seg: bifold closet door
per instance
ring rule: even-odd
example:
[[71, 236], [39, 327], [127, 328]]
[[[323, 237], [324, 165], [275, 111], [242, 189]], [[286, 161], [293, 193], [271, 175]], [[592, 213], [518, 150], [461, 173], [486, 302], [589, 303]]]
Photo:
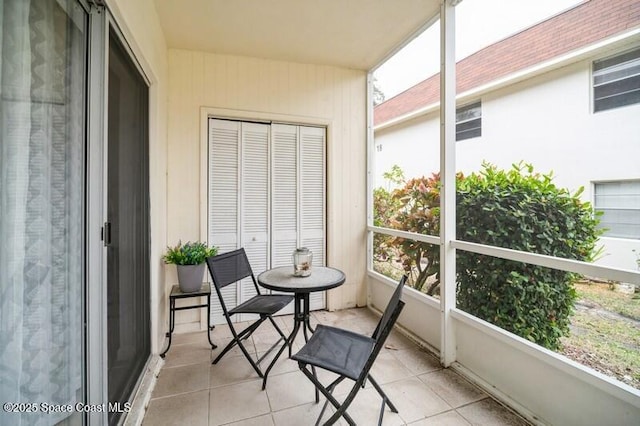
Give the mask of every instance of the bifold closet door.
[[[300, 227], [299, 246], [308, 247], [313, 253], [313, 265], [326, 265], [325, 237], [326, 233], [326, 181], [325, 166], [326, 132], [325, 128], [299, 126], [300, 148], [299, 166], [300, 170], [299, 186], [300, 194], [300, 210], [299, 215]], [[310, 304], [311, 310], [323, 309], [325, 305], [325, 292], [319, 292], [310, 294]]]
[[[220, 254], [244, 247], [256, 275], [267, 269], [269, 256], [269, 193], [268, 189], [269, 169], [268, 157], [270, 130], [269, 124], [249, 123], [225, 120], [209, 119], [209, 177], [208, 240], [210, 244], [218, 246]], [[236, 286], [229, 286], [222, 290], [229, 309], [256, 295], [251, 279], [246, 279]], [[220, 305], [215, 297], [212, 306], [212, 316], [215, 323], [224, 322]]]
[[[269, 268], [269, 164], [268, 157], [270, 134], [270, 126], [266, 124], [248, 123], [241, 123], [240, 144], [241, 159], [240, 164], [241, 171], [240, 186], [241, 201], [240, 206], [240, 223], [241, 247], [244, 247], [253, 270], [256, 276]], [[240, 304], [257, 294], [251, 278], [243, 280], [240, 291]]]
[[[314, 252], [314, 265], [325, 265], [325, 129], [292, 125], [253, 123], [209, 118], [208, 242], [219, 247], [222, 254], [244, 246], [256, 275], [269, 268], [291, 264], [291, 254], [296, 247], [307, 246]], [[230, 308], [253, 296], [255, 292], [249, 279], [238, 285], [225, 288], [224, 295]], [[212, 319], [216, 324], [224, 321], [219, 303], [215, 301], [212, 307]], [[324, 293], [312, 294], [312, 309], [324, 308]]]
[[[239, 230], [240, 192], [239, 181], [240, 177], [239, 154], [240, 122], [209, 119], [208, 154], [208, 241], [210, 245], [216, 245], [219, 249], [219, 253], [229, 252], [239, 247]], [[222, 292], [229, 309], [237, 305], [239, 291], [236, 286], [231, 285], [224, 288]], [[216, 297], [212, 297], [211, 315], [213, 323], [218, 324], [225, 322], [220, 305]]]
[[[271, 259], [271, 267], [291, 265], [292, 261], [291, 256], [296, 247], [306, 247], [313, 251], [313, 265], [325, 265], [325, 141], [325, 128], [278, 124], [273, 124], [272, 128], [271, 207], [272, 216]], [[311, 293], [311, 309], [321, 309], [325, 307], [325, 292]]]

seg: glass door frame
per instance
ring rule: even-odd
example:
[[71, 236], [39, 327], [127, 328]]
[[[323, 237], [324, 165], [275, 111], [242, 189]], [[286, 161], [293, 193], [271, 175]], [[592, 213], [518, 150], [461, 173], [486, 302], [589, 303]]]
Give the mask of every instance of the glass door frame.
[[[107, 217], [107, 119], [109, 34], [111, 28], [124, 47], [146, 83], [150, 87], [150, 80], [131, 49], [120, 27], [103, 0], [79, 0], [84, 6], [89, 1], [89, 47], [87, 113], [87, 150], [86, 165], [87, 169], [86, 218], [87, 225], [86, 238], [86, 296], [85, 300], [86, 330], [86, 354], [85, 358], [86, 372], [86, 403], [91, 406], [108, 408], [107, 309], [107, 251], [103, 242], [103, 227]], [[96, 410], [88, 413], [86, 423], [90, 425], [102, 425], [108, 423], [108, 412]], [[152, 317], [149, 324], [153, 334]]]

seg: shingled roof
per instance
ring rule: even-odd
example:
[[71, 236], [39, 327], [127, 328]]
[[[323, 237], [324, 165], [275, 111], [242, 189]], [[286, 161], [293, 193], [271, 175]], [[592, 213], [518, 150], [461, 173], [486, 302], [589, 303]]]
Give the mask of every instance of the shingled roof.
[[[456, 67], [457, 79], [457, 93], [461, 93], [491, 82], [495, 80], [563, 55], [606, 38], [640, 26], [640, 0], [587, 0], [587, 1], [487, 47], [458, 62]], [[439, 72], [374, 108], [374, 124], [379, 125], [408, 114], [421, 108], [439, 102]]]

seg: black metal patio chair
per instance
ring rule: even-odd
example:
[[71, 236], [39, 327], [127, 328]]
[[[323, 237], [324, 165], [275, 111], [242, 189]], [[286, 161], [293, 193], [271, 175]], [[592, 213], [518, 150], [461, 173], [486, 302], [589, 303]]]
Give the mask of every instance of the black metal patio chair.
[[[367, 378], [382, 398], [378, 424], [381, 425], [386, 405], [395, 413], [399, 412], [378, 384], [369, 373], [377, 356], [385, 342], [404, 306], [404, 302], [400, 300], [405, 282], [408, 277], [404, 276], [399, 282], [372, 336], [370, 337], [347, 330], [323, 325], [318, 325], [312, 337], [292, 359], [297, 361], [300, 369], [326, 398], [325, 403], [316, 422], [319, 425], [329, 401], [337, 410], [323, 425], [332, 425], [342, 416], [352, 426], [356, 424], [346, 411], [360, 389], [364, 387]], [[342, 382], [346, 377], [354, 381], [352, 389], [341, 403], [334, 398], [332, 394], [337, 385]], [[315, 372], [315, 367], [327, 370], [340, 376], [326, 387], [319, 381]], [[316, 390], [316, 402], [318, 402], [318, 394]]]
[[[231, 252], [207, 258], [207, 265], [226, 320], [233, 336], [232, 340], [214, 360], [212, 364], [216, 364], [227, 352], [237, 345], [258, 375], [263, 379], [262, 389], [265, 389], [268, 374], [282, 352], [288, 345], [287, 338], [271, 317], [294, 300], [294, 296], [290, 295], [262, 294], [250, 265], [244, 249], [240, 248]], [[249, 354], [242, 341], [250, 337], [253, 332], [268, 319], [281, 337], [268, 351], [256, 360]], [[227, 307], [221, 290], [225, 287], [248, 277], [252, 280], [257, 294], [248, 300], [229, 310]], [[259, 318], [241, 331], [237, 332], [232, 321], [232, 317], [237, 314], [257, 314]], [[278, 345], [283, 342], [280, 349], [264, 372], [260, 369], [259, 365]]]

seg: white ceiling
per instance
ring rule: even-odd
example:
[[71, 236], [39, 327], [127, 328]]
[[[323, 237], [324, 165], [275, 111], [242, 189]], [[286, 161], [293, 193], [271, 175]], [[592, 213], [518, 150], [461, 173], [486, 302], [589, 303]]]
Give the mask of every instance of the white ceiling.
[[440, 0], [155, 0], [162, 27], [169, 47], [305, 63], [322, 64], [368, 70], [377, 65], [404, 41], [427, 23], [431, 22], [439, 13]]

